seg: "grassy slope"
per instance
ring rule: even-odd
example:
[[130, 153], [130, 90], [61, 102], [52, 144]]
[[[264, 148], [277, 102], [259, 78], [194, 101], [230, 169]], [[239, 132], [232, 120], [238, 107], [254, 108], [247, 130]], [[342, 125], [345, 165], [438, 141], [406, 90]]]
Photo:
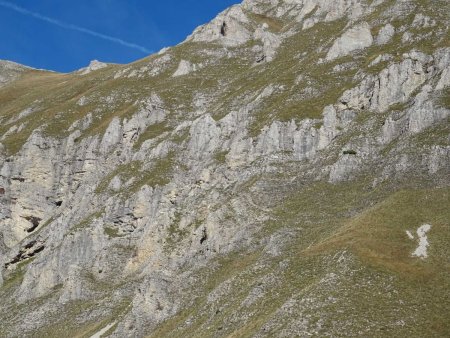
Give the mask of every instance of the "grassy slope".
[[[444, 336], [450, 332], [445, 313], [450, 305], [449, 264], [447, 258], [450, 250], [446, 244], [450, 239], [450, 211], [448, 207], [450, 199], [450, 189], [399, 190], [388, 193], [382, 190], [369, 191], [364, 184], [334, 185], [320, 183], [300, 190], [282, 203], [274, 222], [268, 223], [266, 235], [282, 228], [292, 228], [297, 235], [279, 258], [265, 255], [260, 251], [232, 255], [217, 261], [217, 268], [202, 275], [205, 287], [190, 307], [162, 325], [150, 336], [203, 337], [219, 336], [250, 337], [272, 320], [277, 324], [266, 326], [268, 336], [279, 335], [294, 322], [303, 318], [313, 327], [320, 322], [319, 332], [343, 336], [361, 335], [378, 336], [385, 334], [424, 336], [429, 335]], [[424, 261], [410, 256], [418, 244], [407, 237], [406, 230], [413, 232], [425, 222], [433, 225], [429, 235], [429, 258]], [[256, 287], [264, 288], [264, 276], [279, 276], [277, 283], [268, 287], [263, 297], [248, 307], [243, 302]], [[294, 299], [303, 303], [312, 298], [315, 305], [308, 304], [284, 315], [278, 313], [286, 302]], [[225, 280], [230, 285], [224, 297], [217, 302], [206, 301], [210, 292], [224, 285]], [[339, 283], [327, 286], [324, 279], [331, 271], [339, 276]], [[347, 257], [347, 263], [342, 265], [335, 258]], [[283, 262], [287, 264], [287, 268], [279, 269]], [[334, 297], [336, 301], [329, 303], [328, 297]], [[192, 325], [184, 324], [188, 319]]]

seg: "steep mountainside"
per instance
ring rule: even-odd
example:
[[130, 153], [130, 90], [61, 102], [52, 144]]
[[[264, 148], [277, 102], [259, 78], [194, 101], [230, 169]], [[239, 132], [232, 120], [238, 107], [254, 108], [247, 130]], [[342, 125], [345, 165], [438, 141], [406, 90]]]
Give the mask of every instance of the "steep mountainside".
[[183, 43], [128, 65], [112, 65], [95, 62], [78, 72], [62, 74], [32, 69], [7, 62], [0, 62], [0, 337], [9, 337], [169, 337], [236, 337], [377, 336], [448, 337], [450, 333], [450, 62], [450, 1], [444, 0], [245, 0], [194, 31]]

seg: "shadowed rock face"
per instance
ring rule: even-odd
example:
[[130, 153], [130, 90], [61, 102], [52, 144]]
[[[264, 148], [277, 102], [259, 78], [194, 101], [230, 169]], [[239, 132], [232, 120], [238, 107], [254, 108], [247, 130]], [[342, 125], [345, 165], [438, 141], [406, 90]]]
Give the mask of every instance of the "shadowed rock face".
[[[442, 315], [449, 306], [443, 294], [448, 294], [448, 250], [450, 159], [449, 119], [450, 58], [448, 2], [397, 1], [245, 0], [194, 31], [184, 42], [129, 65], [95, 63], [70, 75], [34, 70], [7, 62], [0, 62], [0, 321], [0, 336], [89, 336], [106, 333], [114, 337], [331, 336], [365, 336], [448, 335], [450, 326]], [[418, 244], [404, 233], [429, 223], [426, 241], [426, 257], [412, 255]]]

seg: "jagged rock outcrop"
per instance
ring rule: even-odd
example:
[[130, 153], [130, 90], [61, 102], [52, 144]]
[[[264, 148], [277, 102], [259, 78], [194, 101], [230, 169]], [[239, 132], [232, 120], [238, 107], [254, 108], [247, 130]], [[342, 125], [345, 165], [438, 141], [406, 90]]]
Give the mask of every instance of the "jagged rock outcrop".
[[85, 75], [90, 73], [94, 71], [102, 69], [108, 66], [106, 63], [101, 62], [97, 60], [92, 60], [88, 66], [79, 70], [80, 75]]
[[363, 49], [368, 47], [372, 45], [373, 39], [370, 29], [369, 25], [367, 23], [363, 23], [348, 30], [339, 38], [335, 41], [333, 45], [329, 51], [326, 57], [327, 60], [331, 60], [347, 55], [353, 51]]
[[247, 17], [240, 6], [234, 6], [222, 13], [209, 23], [196, 29], [188, 39], [197, 42], [211, 42], [216, 41], [228, 46], [234, 46], [242, 44], [246, 42], [251, 38], [251, 34], [244, 25], [250, 21]]
[[193, 66], [189, 61], [183, 60], [181, 60], [179, 65], [177, 69], [173, 75], [173, 77], [175, 77], [189, 74], [190, 73], [197, 70], [198, 66], [194, 64]]
[[23, 72], [30, 69], [30, 68], [24, 66], [13, 62], [4, 60], [0, 60], [0, 87], [1, 87], [13, 81], [19, 77]]
[[433, 57], [424, 54], [413, 50], [410, 54], [405, 54], [403, 62], [391, 64], [388, 68], [381, 71], [381, 73], [375, 76], [365, 78], [359, 87], [346, 91], [340, 101], [346, 107], [352, 109], [369, 109], [380, 112], [386, 111], [388, 107], [394, 104], [402, 104], [408, 101], [411, 95], [422, 85], [433, 76], [433, 68], [431, 64]]
[[381, 45], [389, 43], [393, 37], [395, 33], [395, 28], [390, 24], [388, 24], [383, 27], [380, 30], [376, 39], [376, 43], [379, 45]]

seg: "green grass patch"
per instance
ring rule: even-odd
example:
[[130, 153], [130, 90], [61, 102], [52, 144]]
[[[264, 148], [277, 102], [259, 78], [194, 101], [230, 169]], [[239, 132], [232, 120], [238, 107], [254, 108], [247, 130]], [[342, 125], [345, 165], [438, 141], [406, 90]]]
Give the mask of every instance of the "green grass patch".
[[164, 133], [170, 131], [171, 129], [167, 124], [167, 122], [161, 122], [152, 125], [148, 127], [147, 128], [144, 132], [140, 134], [138, 139], [134, 145], [132, 146], [135, 150], [140, 148], [145, 141], [150, 139], [154, 139], [160, 136]]
[[86, 228], [90, 225], [97, 219], [101, 218], [103, 214], [104, 210], [99, 211], [95, 212], [88, 216], [77, 224], [71, 227], [71, 233], [74, 233], [81, 230]]
[[108, 226], [104, 228], [104, 231], [107, 236], [111, 238], [118, 238], [123, 236], [119, 235], [119, 230], [117, 228], [109, 227]]
[[111, 181], [115, 176], [119, 176], [122, 180], [124, 182], [128, 181], [129, 179], [134, 178], [139, 176], [142, 165], [142, 161], [133, 161], [126, 164], [120, 165], [114, 170], [103, 178], [97, 186], [94, 193], [100, 194], [106, 192], [109, 185]]
[[161, 186], [167, 185], [171, 180], [176, 163], [175, 154], [173, 151], [168, 153], [165, 157], [156, 159], [155, 160], [148, 169], [142, 169], [136, 173], [135, 179], [131, 186], [127, 188], [124, 193], [128, 196], [136, 192], [145, 185], [152, 187]]
[[443, 89], [440, 94], [438, 99], [437, 100], [438, 105], [443, 108], [450, 109], [450, 87], [446, 87], [448, 88]]
[[226, 156], [228, 155], [229, 151], [227, 150], [225, 151], [220, 151], [215, 153], [214, 156], [215, 161], [220, 164], [225, 164], [226, 162]]
[[27, 259], [16, 264], [14, 270], [9, 274], [8, 274], [4, 280], [4, 282], [0, 289], [4, 291], [9, 290], [13, 287], [18, 285], [22, 282], [26, 272], [26, 268], [35, 258], [36, 257], [32, 257], [28, 259]]

